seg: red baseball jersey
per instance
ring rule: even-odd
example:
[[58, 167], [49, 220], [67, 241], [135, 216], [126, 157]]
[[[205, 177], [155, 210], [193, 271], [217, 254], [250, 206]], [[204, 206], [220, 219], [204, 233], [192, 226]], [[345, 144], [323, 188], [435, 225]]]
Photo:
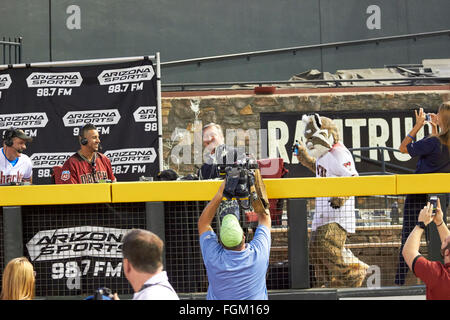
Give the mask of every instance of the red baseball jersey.
[[62, 184], [73, 184], [96, 183], [102, 180], [108, 180], [115, 181], [116, 179], [113, 173], [111, 163], [108, 157], [101, 153], [97, 152], [95, 157], [95, 161], [91, 163], [82, 158], [78, 153], [76, 153], [66, 160], [63, 166], [60, 179]]
[[414, 274], [422, 280], [426, 285], [426, 300], [450, 300], [450, 264], [443, 265], [440, 261], [430, 261], [425, 258], [421, 255], [419, 255], [414, 259], [412, 267]]

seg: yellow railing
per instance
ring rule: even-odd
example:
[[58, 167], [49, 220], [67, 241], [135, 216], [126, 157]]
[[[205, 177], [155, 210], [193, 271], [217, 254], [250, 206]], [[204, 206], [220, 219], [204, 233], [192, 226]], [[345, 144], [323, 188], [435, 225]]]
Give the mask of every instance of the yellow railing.
[[[165, 181], [143, 182], [120, 182], [111, 184], [57, 185], [6, 186], [0, 188], [0, 206], [43, 205], [96, 203], [146, 202], [159, 201], [207, 201], [213, 197], [221, 182], [217, 180], [208, 180], [206, 181]], [[327, 178], [298, 178], [264, 179], [269, 198], [306, 198], [320, 196], [346, 196], [399, 195], [413, 193], [450, 193], [450, 173], [445, 174], [429, 174], [397, 175]]]

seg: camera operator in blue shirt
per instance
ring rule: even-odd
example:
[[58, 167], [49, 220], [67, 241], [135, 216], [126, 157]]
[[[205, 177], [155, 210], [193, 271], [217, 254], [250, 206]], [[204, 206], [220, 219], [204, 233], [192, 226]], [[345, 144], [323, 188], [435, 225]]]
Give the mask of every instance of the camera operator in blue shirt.
[[204, 209], [198, 221], [198, 229], [200, 237], [200, 245], [209, 283], [207, 295], [207, 300], [267, 300], [266, 274], [268, 269], [271, 241], [271, 216], [265, 212], [257, 212], [259, 225], [256, 230], [252, 241], [246, 244], [244, 233], [235, 214], [227, 214], [223, 217], [218, 237], [211, 227], [211, 223], [222, 200], [226, 181], [223, 181], [217, 193]]

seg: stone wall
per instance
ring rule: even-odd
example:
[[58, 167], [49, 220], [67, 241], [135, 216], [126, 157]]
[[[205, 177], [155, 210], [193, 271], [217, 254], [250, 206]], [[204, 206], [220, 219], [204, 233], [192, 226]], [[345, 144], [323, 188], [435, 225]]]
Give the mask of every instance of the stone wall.
[[194, 171], [194, 164], [183, 164], [179, 166], [169, 159], [173, 146], [181, 143], [179, 139], [174, 139], [174, 132], [182, 130], [190, 133], [191, 137], [182, 143], [190, 143], [193, 151], [195, 123], [199, 126], [212, 122], [221, 124], [224, 129], [260, 129], [260, 112], [308, 112], [358, 110], [402, 110], [414, 108], [417, 104], [427, 108], [436, 109], [444, 101], [450, 100], [450, 86], [420, 87], [390, 87], [384, 91], [379, 88], [308, 89], [278, 89], [276, 94], [270, 95], [255, 94], [250, 90], [217, 92], [184, 92], [175, 94], [167, 92], [163, 94], [162, 105], [164, 146], [163, 150], [165, 166], [174, 169], [182, 175]]

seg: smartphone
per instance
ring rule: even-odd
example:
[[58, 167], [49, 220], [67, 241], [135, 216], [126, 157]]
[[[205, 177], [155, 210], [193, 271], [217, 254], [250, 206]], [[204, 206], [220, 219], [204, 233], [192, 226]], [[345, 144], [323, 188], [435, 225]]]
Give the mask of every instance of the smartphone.
[[298, 148], [298, 142], [299, 144], [298, 140], [295, 140], [295, 142], [292, 148], [293, 152], [295, 156], [298, 156], [299, 151]]
[[436, 213], [437, 200], [437, 196], [431, 196], [429, 200], [430, 204], [434, 205], [433, 206], [432, 215], [434, 216]]
[[428, 122], [431, 122], [431, 116], [428, 112], [426, 115], [426, 119], [424, 119]]

